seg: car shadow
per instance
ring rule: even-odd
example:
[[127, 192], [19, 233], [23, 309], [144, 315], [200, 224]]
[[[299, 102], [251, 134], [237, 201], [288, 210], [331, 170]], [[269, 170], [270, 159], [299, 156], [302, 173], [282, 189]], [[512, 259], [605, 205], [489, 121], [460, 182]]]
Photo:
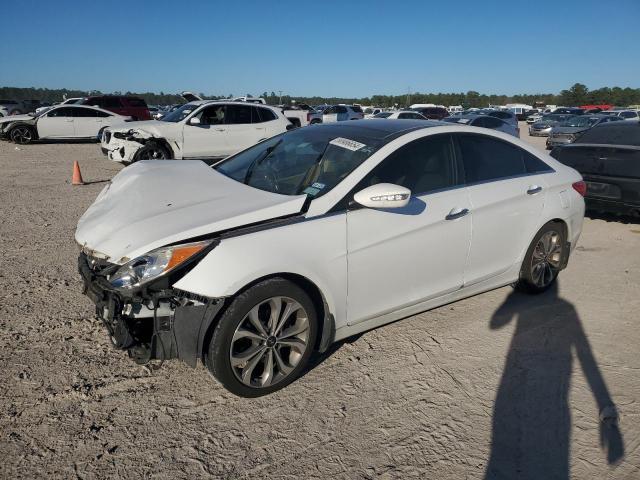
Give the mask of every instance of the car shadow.
[[597, 364], [575, 307], [569, 302], [559, 297], [557, 282], [548, 291], [539, 295], [526, 295], [513, 291], [490, 319], [490, 329], [500, 329], [514, 320], [515, 328], [494, 405], [491, 450], [485, 474], [486, 479], [570, 479], [571, 412], [569, 402], [569, 394], [574, 358], [578, 360], [599, 410], [600, 445], [609, 464], [616, 464], [624, 458], [624, 443], [618, 424], [617, 411]]

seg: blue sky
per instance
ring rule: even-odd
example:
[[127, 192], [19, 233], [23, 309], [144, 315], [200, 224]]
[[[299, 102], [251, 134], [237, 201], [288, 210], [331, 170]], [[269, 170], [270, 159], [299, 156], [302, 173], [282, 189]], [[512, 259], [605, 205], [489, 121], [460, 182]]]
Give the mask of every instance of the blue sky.
[[640, 87], [640, 0], [583, 1], [487, 1], [456, 0], [452, 1], [263, 1], [100, 1], [72, 0], [44, 1], [25, 0], [6, 2], [2, 8], [4, 20], [2, 29], [3, 59], [0, 68], [0, 86], [9, 86], [169, 92], [189, 90], [211, 94], [254, 94], [282, 90], [285, 94], [354, 97], [407, 92], [454, 92], [474, 90], [484, 93], [524, 93], [557, 92], [579, 81], [592, 89], [604, 86]]

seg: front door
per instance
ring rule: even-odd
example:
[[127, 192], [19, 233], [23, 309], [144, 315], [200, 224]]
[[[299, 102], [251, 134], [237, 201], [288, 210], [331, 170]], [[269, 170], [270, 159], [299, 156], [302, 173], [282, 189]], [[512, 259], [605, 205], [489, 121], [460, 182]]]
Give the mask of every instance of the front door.
[[[226, 105], [222, 104], [213, 104], [205, 107], [187, 120], [184, 125], [183, 134], [183, 158], [203, 157], [214, 158], [218, 157], [221, 158], [227, 156], [230, 150], [227, 139], [227, 129], [225, 123]], [[194, 125], [189, 123], [192, 117], [198, 118], [201, 123]]]
[[230, 155], [238, 152], [258, 143], [258, 141], [264, 138], [265, 132], [265, 126], [258, 123], [252, 125], [252, 111], [253, 107], [249, 104], [243, 105], [228, 105], [226, 111], [225, 121], [227, 132], [227, 140], [229, 148], [228, 154]]
[[347, 214], [348, 278], [348, 323], [353, 324], [454, 291], [462, 287], [464, 270], [471, 237], [471, 218], [467, 193], [459, 178], [454, 158], [451, 137], [446, 134], [418, 139], [400, 148], [375, 167], [356, 188], [353, 193], [376, 183], [390, 183], [407, 187], [413, 192], [407, 207], [392, 209], [374, 209], [352, 206]]
[[52, 109], [37, 120], [37, 127], [39, 138], [74, 138], [75, 132], [73, 111], [72, 107], [60, 107]]

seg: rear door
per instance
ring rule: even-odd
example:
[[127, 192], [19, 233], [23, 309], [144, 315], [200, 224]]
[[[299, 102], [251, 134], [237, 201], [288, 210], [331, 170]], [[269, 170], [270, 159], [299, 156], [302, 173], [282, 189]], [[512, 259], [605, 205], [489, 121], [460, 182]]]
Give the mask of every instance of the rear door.
[[72, 107], [74, 117], [75, 137], [82, 138], [96, 138], [99, 130], [101, 128], [102, 118], [97, 116], [97, 111], [90, 108]]
[[[518, 146], [484, 134], [454, 134], [457, 146], [457, 156], [462, 159], [471, 206], [472, 220], [472, 236], [468, 262], [465, 274], [465, 285], [474, 284], [505, 272], [516, 263], [531, 241], [537, 230], [545, 199], [546, 182], [543, 175], [553, 169]], [[527, 168], [527, 164], [538, 165]]]
[[413, 305], [458, 289], [462, 286], [464, 269], [471, 237], [471, 215], [464, 214], [470, 210], [469, 199], [455, 164], [451, 138], [447, 133], [418, 139], [398, 149], [373, 169], [353, 191], [355, 193], [366, 187], [380, 183], [390, 183], [407, 187], [413, 192], [407, 207], [395, 209], [373, 209], [352, 205], [347, 214], [348, 263], [348, 322], [355, 323], [401, 308]]
[[248, 104], [245, 105], [231, 104], [226, 107], [225, 121], [227, 142], [229, 149], [228, 154], [233, 154], [257, 143], [260, 139], [264, 138], [264, 127], [259, 125], [252, 124], [252, 110], [255, 108]]
[[49, 111], [37, 120], [37, 124], [38, 136], [41, 138], [73, 138], [75, 134], [73, 107], [62, 106], [64, 107], [55, 108]]
[[337, 122], [338, 118], [337, 107], [333, 106], [329, 107], [323, 111], [323, 114], [322, 119], [323, 123], [330, 123]]
[[200, 124], [192, 125], [188, 121], [184, 123], [183, 134], [183, 157], [210, 157], [217, 158], [228, 156], [230, 151], [229, 145], [226, 137], [227, 129], [225, 124], [226, 104], [213, 104], [204, 107], [192, 116], [200, 119]]

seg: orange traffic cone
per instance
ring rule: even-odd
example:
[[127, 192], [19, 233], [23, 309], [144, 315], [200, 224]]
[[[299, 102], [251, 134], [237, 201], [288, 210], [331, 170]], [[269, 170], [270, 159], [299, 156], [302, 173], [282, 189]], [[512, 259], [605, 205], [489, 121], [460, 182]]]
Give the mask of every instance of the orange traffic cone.
[[83, 181], [79, 166], [78, 161], [74, 161], [73, 167], [72, 184], [73, 185], [83, 185], [85, 181]]

